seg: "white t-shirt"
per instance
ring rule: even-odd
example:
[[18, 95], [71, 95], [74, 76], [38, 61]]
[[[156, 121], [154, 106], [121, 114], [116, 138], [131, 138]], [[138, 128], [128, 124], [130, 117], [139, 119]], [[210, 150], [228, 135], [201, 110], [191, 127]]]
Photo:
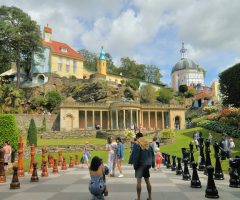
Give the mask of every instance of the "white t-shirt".
[[117, 143], [115, 142], [110, 143], [112, 144], [106, 144], [106, 148], [109, 152], [110, 154], [114, 154], [117, 150]]

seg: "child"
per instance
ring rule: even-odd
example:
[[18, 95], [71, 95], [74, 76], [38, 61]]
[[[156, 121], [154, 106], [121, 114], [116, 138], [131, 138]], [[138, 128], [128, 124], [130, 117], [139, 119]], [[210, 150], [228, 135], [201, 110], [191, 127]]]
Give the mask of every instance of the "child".
[[92, 158], [92, 160], [89, 169], [91, 179], [89, 185], [89, 190], [92, 195], [92, 200], [104, 200], [104, 196], [107, 196], [108, 194], [107, 187], [106, 189], [106, 184], [105, 173], [106, 173], [108, 169], [103, 165], [102, 159], [96, 156]]
[[157, 152], [155, 156], [156, 160], [156, 167], [159, 171], [160, 167], [160, 166], [162, 162], [162, 156], [160, 152], [160, 150], [158, 147], [156, 150]]
[[89, 161], [91, 157], [89, 150], [89, 144], [87, 141], [83, 150], [83, 161], [81, 162], [85, 163], [86, 162], [88, 168], [89, 166]]

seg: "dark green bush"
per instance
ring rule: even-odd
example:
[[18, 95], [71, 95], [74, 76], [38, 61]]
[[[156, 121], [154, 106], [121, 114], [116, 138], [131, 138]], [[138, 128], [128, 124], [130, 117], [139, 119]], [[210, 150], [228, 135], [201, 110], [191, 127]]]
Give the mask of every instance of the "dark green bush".
[[9, 141], [9, 142], [11, 146], [13, 151], [16, 151], [18, 148], [18, 142], [19, 132], [20, 132], [17, 126], [16, 120], [14, 115], [10, 114], [0, 114], [0, 145], [2, 145], [5, 140]]
[[45, 131], [47, 130], [46, 122], [46, 118], [44, 117], [43, 121], [42, 130]]
[[49, 111], [53, 111], [53, 109], [60, 105], [60, 104], [62, 100], [61, 94], [59, 92], [55, 91], [49, 91], [46, 96], [46, 106]]
[[224, 133], [229, 134], [227, 135], [234, 137], [238, 137], [236, 138], [240, 137], [240, 129], [233, 126], [230, 126], [218, 121], [202, 120], [204, 121], [199, 122], [197, 125], [201, 127], [203, 127], [210, 130], [220, 133]]
[[31, 119], [28, 131], [27, 141], [29, 145], [35, 144], [34, 145], [36, 148], [37, 144], [37, 130], [34, 119]]

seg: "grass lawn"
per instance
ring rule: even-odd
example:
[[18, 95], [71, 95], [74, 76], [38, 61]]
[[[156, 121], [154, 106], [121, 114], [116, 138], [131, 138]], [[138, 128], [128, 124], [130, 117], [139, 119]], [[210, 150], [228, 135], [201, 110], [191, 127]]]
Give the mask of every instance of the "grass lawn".
[[[208, 133], [211, 132], [213, 137], [213, 141], [220, 141], [221, 135], [212, 131], [202, 128], [193, 128], [191, 129], [187, 129], [181, 130], [176, 132], [174, 140], [172, 144], [162, 145], [161, 148], [161, 152], [169, 153], [169, 154], [178, 156], [182, 157], [181, 149], [182, 147], [189, 148], [189, 144], [192, 140], [193, 133], [198, 130], [201, 131], [204, 138], [208, 138]], [[106, 139], [90, 138], [68, 139], [44, 139], [38, 138], [38, 146], [43, 146], [66, 145], [76, 145], [83, 144], [87, 141], [91, 144], [102, 145], [106, 145]], [[107, 163], [107, 151], [92, 151], [91, 153], [92, 157], [96, 155], [103, 158], [104, 163]], [[235, 144], [236, 146], [232, 153], [233, 156], [240, 155], [240, 139], [234, 139]], [[72, 152], [68, 153], [64, 153], [68, 164], [69, 156], [73, 155], [75, 161], [75, 155], [78, 154], [80, 159], [82, 155], [82, 152]], [[125, 149], [125, 159], [123, 162], [125, 165], [128, 161], [129, 157], [130, 149]], [[224, 172], [227, 173], [228, 167], [228, 160], [222, 162], [222, 167]], [[211, 157], [212, 165], [215, 166], [215, 162], [214, 153], [213, 147], [211, 147]], [[29, 158], [24, 161], [24, 169], [27, 171], [29, 167]], [[36, 155], [35, 157], [40, 166], [41, 160], [41, 155]], [[199, 150], [198, 152], [194, 148], [195, 152], [194, 155], [196, 162], [199, 155]], [[148, 136], [150, 142], [153, 136]], [[53, 157], [57, 158], [57, 153], [55, 153]]]

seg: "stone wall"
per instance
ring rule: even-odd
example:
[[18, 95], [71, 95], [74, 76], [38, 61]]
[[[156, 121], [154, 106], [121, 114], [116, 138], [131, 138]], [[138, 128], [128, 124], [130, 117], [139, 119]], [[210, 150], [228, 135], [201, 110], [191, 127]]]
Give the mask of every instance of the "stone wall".
[[47, 131], [54, 130], [59, 130], [60, 125], [59, 116], [60, 115], [53, 114], [49, 115], [45, 114], [46, 115], [40, 114], [16, 114], [15, 117], [16, 115], [17, 124], [20, 129], [22, 134], [26, 134], [29, 127], [30, 121], [33, 118], [36, 124], [37, 128], [41, 128], [43, 123], [44, 115], [46, 119], [46, 125]]

